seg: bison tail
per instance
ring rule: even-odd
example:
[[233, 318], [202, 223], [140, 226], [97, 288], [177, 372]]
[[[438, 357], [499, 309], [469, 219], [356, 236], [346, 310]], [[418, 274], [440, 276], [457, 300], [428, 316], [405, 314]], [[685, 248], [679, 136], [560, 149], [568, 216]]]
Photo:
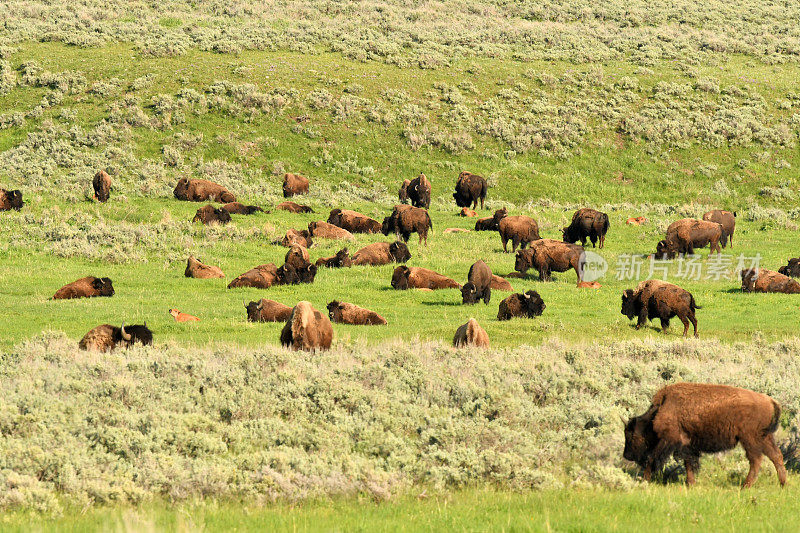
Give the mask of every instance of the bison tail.
[[696, 304], [696, 302], [693, 295], [690, 294], [691, 299], [690, 303], [690, 307], [692, 310], [701, 309], [702, 309], [702, 307]]
[[610, 223], [608, 215], [604, 213], [603, 215], [603, 219], [602, 223], [603, 231], [604, 235], [608, 231], [610, 227]]
[[765, 430], [765, 434], [769, 434], [773, 433], [777, 430], [779, 423], [782, 409], [779, 403], [772, 398], [773, 410], [773, 416], [769, 425]]
[[428, 224], [431, 230], [432, 228], [433, 230], [433, 226], [431, 218], [429, 214], [426, 210], [426, 215]]

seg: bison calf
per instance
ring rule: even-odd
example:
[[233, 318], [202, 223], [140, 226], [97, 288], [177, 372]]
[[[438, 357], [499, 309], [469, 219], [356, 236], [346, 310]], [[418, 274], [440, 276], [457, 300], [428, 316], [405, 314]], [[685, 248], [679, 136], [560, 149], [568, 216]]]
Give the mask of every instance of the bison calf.
[[497, 316], [498, 320], [509, 320], [513, 317], [523, 317], [532, 318], [542, 315], [546, 305], [540, 295], [535, 290], [530, 290], [523, 293], [519, 293], [513, 294], [501, 301]]
[[328, 350], [332, 344], [333, 330], [330, 320], [318, 311], [307, 301], [301, 301], [293, 308], [290, 316], [280, 334], [280, 341], [283, 346], [296, 350]]
[[746, 269], [741, 271], [742, 285], [742, 291], [747, 292], [777, 293], [792, 294], [800, 294], [800, 283], [781, 273], [763, 269]]
[[603, 248], [606, 234], [609, 228], [609, 218], [606, 214], [596, 210], [588, 208], [582, 208], [575, 212], [572, 218], [570, 225], [562, 229], [562, 237], [564, 242], [572, 244], [580, 240], [582, 246], [586, 246], [586, 239], [588, 238], [594, 247], [597, 242], [598, 248]]
[[330, 320], [335, 323], [340, 323], [354, 325], [387, 325], [386, 319], [373, 311], [357, 306], [351, 303], [334, 300], [327, 305], [329, 313]]
[[53, 295], [52, 299], [56, 300], [61, 299], [68, 299], [92, 297], [112, 297], [115, 293], [111, 279], [107, 277], [99, 278], [93, 276], [89, 276], [77, 280], [62, 287]]
[[440, 289], [454, 288], [458, 289], [461, 286], [453, 280], [432, 270], [418, 267], [409, 267], [402, 265], [395, 268], [392, 278], [391, 285], [395, 290], [406, 290], [410, 288], [435, 290]]
[[489, 304], [491, 297], [492, 271], [484, 261], [480, 260], [472, 265], [468, 273], [468, 282], [461, 288], [462, 296], [462, 303], [471, 305], [482, 299], [485, 304]]
[[658, 280], [647, 280], [639, 284], [635, 290], [629, 289], [623, 291], [621, 313], [631, 319], [638, 317], [636, 329], [640, 329], [647, 320], [659, 319], [662, 327], [662, 332], [666, 334], [670, 319], [676, 316], [681, 320], [684, 326], [683, 336], [687, 336], [690, 322], [694, 329], [694, 336], [698, 337], [695, 310], [702, 308], [696, 305], [695, 299], [691, 293], [673, 284]]
[[187, 322], [192, 322], [201, 321], [198, 317], [184, 313], [176, 309], [169, 309], [169, 313], [175, 320], [175, 321], [180, 323]]
[[457, 329], [453, 341], [453, 347], [459, 347], [472, 346], [486, 348], [490, 347], [488, 335], [485, 331], [474, 318], [470, 318], [467, 323], [463, 324]]

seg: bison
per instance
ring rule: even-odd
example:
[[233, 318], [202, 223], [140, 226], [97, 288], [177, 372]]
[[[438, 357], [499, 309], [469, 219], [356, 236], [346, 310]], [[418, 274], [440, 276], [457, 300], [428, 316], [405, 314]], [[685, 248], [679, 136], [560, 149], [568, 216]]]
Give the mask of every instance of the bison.
[[583, 208], [576, 211], [573, 216], [570, 225], [562, 229], [562, 237], [564, 242], [572, 244], [581, 241], [581, 246], [586, 246], [587, 237], [595, 248], [596, 243], [601, 250], [604, 246], [605, 236], [609, 228], [609, 218], [606, 214], [596, 210], [588, 208]]
[[288, 229], [283, 238], [274, 243], [287, 247], [291, 247], [295, 245], [301, 246], [305, 248], [310, 248], [313, 244], [313, 239], [310, 232], [307, 230]]
[[769, 396], [749, 390], [725, 385], [692, 383], [676, 383], [662, 388], [654, 396], [648, 410], [642, 415], [630, 418], [624, 426], [625, 441], [623, 457], [638, 464], [643, 470], [644, 480], [650, 481], [654, 472], [660, 471], [671, 454], [677, 460], [683, 460], [686, 468], [686, 485], [694, 485], [701, 454], [731, 450], [740, 442], [751, 466], [742, 486], [751, 487], [758, 475], [763, 455], [767, 456], [775, 466], [780, 486], [784, 485], [787, 477], [782, 454], [774, 439], [774, 434], [780, 423], [781, 406]]
[[621, 313], [631, 319], [638, 317], [636, 329], [640, 329], [647, 319], [651, 320], [660, 319], [663, 333], [667, 333], [670, 319], [676, 316], [680, 319], [684, 326], [683, 336], [687, 336], [690, 322], [694, 329], [694, 336], [698, 337], [695, 311], [702, 308], [697, 305], [691, 293], [673, 284], [658, 280], [646, 280], [638, 285], [636, 289], [628, 289], [623, 291]]
[[88, 276], [77, 280], [68, 284], [56, 291], [52, 298], [53, 300], [95, 297], [112, 297], [115, 293], [111, 279], [107, 277], [100, 278], [92, 276]]
[[507, 291], [513, 291], [513, 287], [511, 285], [507, 280], [500, 276], [493, 274], [491, 279], [490, 288], [494, 290]]
[[309, 193], [309, 180], [305, 177], [299, 174], [285, 173], [282, 188], [284, 197], [286, 198]]
[[21, 190], [12, 190], [0, 189], [0, 211], [13, 210], [21, 210], [24, 205]]
[[79, 348], [83, 350], [105, 352], [113, 350], [119, 345], [128, 348], [137, 342], [145, 346], [152, 345], [153, 339], [152, 332], [147, 328], [146, 323], [143, 325], [130, 325], [126, 327], [123, 321], [121, 327], [117, 327], [109, 324], [104, 324], [91, 329], [79, 342]]
[[214, 201], [222, 203], [236, 202], [235, 196], [224, 187], [208, 180], [200, 179], [181, 178], [177, 183], [173, 193], [178, 200], [199, 202], [202, 201]]
[[351, 303], [334, 300], [327, 304], [330, 320], [335, 323], [340, 323], [354, 325], [387, 325], [386, 319], [373, 311], [358, 306]]
[[203, 279], [220, 278], [224, 278], [225, 276], [222, 270], [218, 267], [204, 264], [192, 256], [190, 256], [187, 261], [187, 265], [185, 271], [185, 277]]
[[515, 293], [502, 300], [499, 306], [497, 319], [501, 321], [505, 320], [509, 320], [513, 317], [522, 317], [533, 318], [541, 316], [546, 307], [546, 305], [540, 295], [535, 290], [530, 290], [523, 293]]
[[778, 269], [778, 272], [784, 275], [791, 277], [800, 277], [800, 257], [796, 258], [789, 258], [787, 265], [783, 266]]
[[417, 267], [409, 267], [402, 265], [395, 268], [390, 285], [396, 290], [406, 290], [410, 288], [421, 288], [434, 290], [452, 288], [458, 289], [460, 286], [457, 282], [443, 275], [428, 269]]
[[506, 208], [496, 210], [492, 217], [482, 218], [476, 221], [475, 228], [476, 231], [498, 231], [500, 222], [502, 220], [508, 216], [508, 212]]
[[364, 215], [355, 211], [339, 209], [338, 208], [330, 211], [329, 217], [327, 222], [353, 233], [367, 233], [369, 234], [380, 233], [381, 229], [381, 225], [378, 221]]
[[310, 206], [298, 204], [294, 202], [289, 201], [285, 201], [275, 207], [275, 209], [280, 210], [285, 210], [292, 213], [313, 213], [314, 211]]
[[92, 183], [94, 192], [94, 199], [102, 203], [106, 202], [109, 200], [112, 181], [110, 175], [103, 170], [101, 170], [94, 175]]
[[290, 318], [292, 311], [292, 307], [287, 306], [276, 301], [267, 299], [262, 299], [258, 301], [253, 301], [245, 305], [247, 316], [247, 320], [251, 322], [284, 322]]
[[280, 341], [283, 346], [296, 350], [328, 350], [331, 346], [333, 335], [333, 328], [329, 319], [314, 308], [309, 301], [301, 301], [293, 308], [290, 316], [280, 334]]
[[475, 217], [477, 216], [477, 212], [466, 207], [463, 207], [459, 213], [459, 216], [464, 217]]
[[290, 250], [285, 255], [284, 262], [291, 265], [297, 269], [306, 268], [310, 263], [310, 255], [308, 251], [305, 247], [296, 244], [291, 246]]
[[210, 204], [209, 204], [197, 210], [192, 222], [200, 222], [204, 225], [224, 225], [228, 223], [232, 220], [231, 215], [225, 210], [221, 208], [216, 208]]
[[231, 281], [227, 287], [228, 289], [241, 287], [268, 288], [274, 285], [280, 284], [278, 281], [278, 267], [272, 263], [260, 265], [242, 274]]
[[488, 187], [486, 179], [482, 177], [463, 170], [458, 177], [453, 196], [458, 207], [468, 207], [472, 206], [472, 209], [476, 209], [479, 200], [483, 210]]
[[428, 209], [430, 207], [431, 197], [431, 183], [423, 173], [420, 173], [419, 177], [412, 179], [407, 187], [407, 195], [413, 207]]
[[261, 207], [253, 205], [245, 205], [239, 202], [231, 202], [222, 206], [221, 209], [224, 210], [230, 214], [251, 215], [258, 212], [265, 212]]
[[580, 246], [550, 239], [541, 239], [531, 243], [530, 249], [517, 251], [514, 269], [524, 275], [529, 268], [537, 269], [541, 281], [551, 281], [551, 272], [565, 272], [571, 269], [575, 270], [578, 282], [582, 280], [584, 249]]
[[390, 216], [384, 219], [381, 230], [383, 234], [388, 236], [390, 232], [394, 232], [398, 237], [403, 239], [407, 243], [412, 232], [418, 233], [419, 239], [419, 243], [427, 243], [428, 230], [433, 228], [430, 216], [426, 209], [403, 205], [397, 205]]
[[484, 304], [489, 304], [491, 297], [491, 290], [492, 274], [491, 270], [484, 261], [480, 260], [472, 265], [468, 273], [468, 282], [461, 287], [462, 297], [462, 303], [470, 305], [474, 304], [483, 299]]
[[626, 220], [626, 224], [629, 225], [634, 225], [638, 226], [646, 224], [649, 220], [645, 217], [643, 216], [639, 216], [637, 217], [631, 217]]
[[357, 251], [352, 257], [352, 265], [361, 265], [382, 266], [393, 262], [400, 263], [404, 263], [411, 259], [411, 255], [406, 244], [400, 241], [392, 243], [381, 242], [371, 244]]
[[176, 309], [169, 309], [169, 313], [175, 320], [175, 321], [180, 323], [187, 322], [197, 322], [201, 320], [198, 317], [184, 313]]
[[411, 180], [405, 179], [402, 183], [400, 188], [398, 192], [398, 198], [401, 204], [406, 204], [409, 200], [408, 190]]
[[478, 323], [474, 318], [470, 318], [467, 323], [463, 324], [457, 329], [453, 341], [453, 347], [461, 347], [472, 346], [486, 348], [490, 347], [489, 339], [487, 333]]
[[344, 268], [351, 267], [353, 263], [349, 253], [348, 248], [343, 248], [337, 252], [334, 256], [328, 257], [324, 257], [317, 259], [316, 264], [318, 267], [335, 268]]
[[656, 249], [657, 257], [672, 259], [677, 254], [685, 254], [692, 255], [695, 248], [702, 248], [710, 244], [710, 250], [709, 255], [713, 254], [715, 250], [721, 254], [720, 242], [723, 235], [723, 230], [721, 225], [715, 222], [703, 221], [692, 219], [682, 219], [671, 224], [667, 229], [666, 238], [658, 243]]
[[745, 269], [741, 271], [742, 285], [742, 291], [747, 292], [777, 293], [792, 294], [800, 294], [800, 283], [781, 273], [763, 269]]
[[353, 240], [353, 235], [349, 231], [324, 221], [315, 221], [308, 224], [308, 230], [313, 237], [335, 240]]
[[532, 242], [540, 239], [538, 225], [534, 219], [526, 216], [505, 216], [498, 222], [498, 229], [500, 234], [504, 252], [508, 252], [507, 247], [508, 240], [512, 240], [512, 252], [516, 251], [518, 245], [523, 249]]
[[723, 232], [720, 243], [724, 249], [729, 240], [731, 247], [733, 247], [732, 240], [735, 229], [736, 220], [737, 213], [723, 210], [712, 210], [707, 212], [703, 215], [702, 220], [717, 223], [722, 226]]

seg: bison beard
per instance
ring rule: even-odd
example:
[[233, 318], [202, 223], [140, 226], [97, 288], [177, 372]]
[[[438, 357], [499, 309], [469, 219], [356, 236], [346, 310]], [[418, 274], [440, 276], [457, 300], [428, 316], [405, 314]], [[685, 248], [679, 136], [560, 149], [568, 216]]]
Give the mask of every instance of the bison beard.
[[328, 350], [332, 344], [333, 329], [329, 319], [318, 311], [307, 301], [301, 301], [294, 308], [291, 315], [281, 332], [280, 339], [281, 344], [294, 350]]

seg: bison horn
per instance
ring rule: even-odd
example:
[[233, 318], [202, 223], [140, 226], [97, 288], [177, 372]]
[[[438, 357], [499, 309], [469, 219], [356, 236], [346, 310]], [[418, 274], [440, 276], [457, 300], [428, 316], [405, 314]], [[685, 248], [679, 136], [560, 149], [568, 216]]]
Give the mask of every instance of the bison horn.
[[257, 306], [257, 310], [259, 310], [260, 311], [263, 307], [263, 302], [264, 301], [260, 300]]
[[248, 305], [244, 299], [242, 301], [243, 306], [246, 308], [248, 307]]
[[123, 322], [121, 326], [121, 333], [122, 339], [128, 342], [131, 340], [131, 335], [125, 332], [125, 323]]

